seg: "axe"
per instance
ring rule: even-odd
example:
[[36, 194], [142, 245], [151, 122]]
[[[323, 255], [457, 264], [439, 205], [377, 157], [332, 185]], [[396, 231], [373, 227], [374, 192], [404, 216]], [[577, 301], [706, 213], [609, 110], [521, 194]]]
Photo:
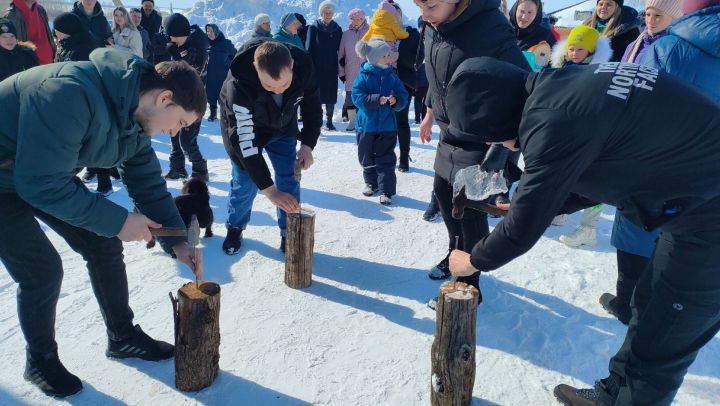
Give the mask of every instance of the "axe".
[[[203, 259], [202, 250], [197, 248], [198, 243], [199, 245], [200, 228], [197, 216], [193, 214], [188, 228], [178, 227], [149, 228], [151, 234], [155, 237], [174, 236], [187, 236], [189, 247], [194, 250], [195, 264], [195, 274], [202, 274]], [[196, 278], [196, 284], [198, 281], [196, 276]]]
[[455, 219], [462, 219], [466, 208], [472, 209], [498, 216], [505, 216], [508, 211], [493, 205], [481, 201], [469, 200], [465, 192], [465, 187], [463, 187], [458, 194], [455, 195], [452, 200], [453, 207], [452, 212], [452, 217]]

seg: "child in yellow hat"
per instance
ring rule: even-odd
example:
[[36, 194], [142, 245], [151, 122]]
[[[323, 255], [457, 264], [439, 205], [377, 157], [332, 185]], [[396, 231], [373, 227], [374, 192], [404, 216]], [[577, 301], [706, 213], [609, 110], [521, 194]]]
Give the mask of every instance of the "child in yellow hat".
[[593, 28], [585, 25], [578, 25], [570, 31], [567, 39], [558, 42], [553, 49], [551, 66], [554, 68], [559, 68], [570, 65], [583, 64], [597, 64], [607, 62], [612, 58], [612, 50], [610, 41]]

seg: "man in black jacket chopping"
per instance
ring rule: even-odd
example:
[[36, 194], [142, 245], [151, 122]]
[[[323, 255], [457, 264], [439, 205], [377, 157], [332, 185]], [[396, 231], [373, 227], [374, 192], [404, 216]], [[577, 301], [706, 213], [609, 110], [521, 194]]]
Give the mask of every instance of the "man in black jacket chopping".
[[[318, 140], [322, 123], [322, 113], [313, 64], [308, 53], [299, 48], [273, 41], [259, 39], [247, 42], [234, 58], [220, 95], [221, 127], [224, 144], [232, 163], [232, 177], [228, 208], [229, 213], [227, 223], [228, 233], [223, 245], [224, 252], [229, 255], [238, 254], [242, 240], [242, 232], [249, 222], [254, 199], [259, 189], [278, 207], [278, 223], [281, 233], [280, 249], [284, 252], [286, 231], [286, 213], [299, 212], [300, 184], [294, 176], [296, 157], [303, 169], [308, 169], [313, 163], [312, 151]], [[264, 149], [271, 161], [275, 172], [275, 185], [262, 153]], [[303, 118], [303, 128], [299, 131], [297, 123], [297, 111], [298, 105]], [[296, 152], [298, 138], [301, 143], [300, 149]]]
[[539, 239], [556, 214], [583, 208], [572, 201], [599, 201], [616, 207], [633, 223], [648, 230], [659, 228], [662, 232], [649, 267], [639, 281], [632, 300], [633, 316], [623, 345], [609, 363], [610, 376], [597, 382], [593, 389], [576, 389], [563, 384], [555, 387], [555, 396], [565, 405], [670, 405], [698, 351], [720, 331], [720, 159], [720, 107], [691, 88], [655, 69], [632, 64], [611, 63], [530, 74], [505, 63], [484, 58], [472, 58], [460, 65], [448, 87], [452, 134], [472, 134], [488, 142], [522, 150], [525, 168], [506, 218], [487, 236], [474, 246], [471, 254], [456, 250], [450, 256], [450, 270], [456, 277], [495, 270], [529, 250]]

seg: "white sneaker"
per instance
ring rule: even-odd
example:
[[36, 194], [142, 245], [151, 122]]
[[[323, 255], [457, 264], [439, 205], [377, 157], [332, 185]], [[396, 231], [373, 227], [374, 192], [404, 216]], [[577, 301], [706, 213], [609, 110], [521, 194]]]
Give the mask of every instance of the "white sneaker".
[[595, 228], [584, 226], [580, 226], [575, 232], [568, 236], [564, 235], [559, 237], [560, 242], [571, 247], [578, 247], [582, 245], [594, 246], [597, 244], [596, 233]]
[[568, 218], [568, 214], [562, 214], [554, 217], [553, 221], [551, 223], [552, 226], [564, 226], [567, 222]]

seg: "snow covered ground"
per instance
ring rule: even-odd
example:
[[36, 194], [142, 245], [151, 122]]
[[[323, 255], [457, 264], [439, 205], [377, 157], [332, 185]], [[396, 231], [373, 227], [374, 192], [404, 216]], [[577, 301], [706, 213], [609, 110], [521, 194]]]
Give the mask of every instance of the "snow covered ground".
[[[427, 270], [443, 257], [448, 241], [444, 225], [420, 220], [430, 194], [435, 143], [420, 146], [414, 126], [411, 173], [399, 174], [398, 194], [390, 208], [360, 194], [362, 181], [353, 135], [341, 132], [323, 134], [316, 148], [316, 164], [302, 176], [302, 205], [317, 212], [313, 285], [305, 290], [291, 290], [283, 284], [284, 265], [273, 206], [259, 195], [240, 255], [230, 257], [221, 253], [230, 170], [217, 123], [203, 123], [199, 146], [209, 161], [216, 236], [205, 240], [205, 278], [222, 284], [220, 374], [213, 386], [197, 393], [180, 393], [174, 387], [174, 362], [117, 361], [105, 359], [106, 333], [82, 260], [53, 232], [47, 232], [63, 257], [65, 276], [56, 323], [60, 355], [66, 366], [83, 380], [85, 390], [61, 402], [48, 398], [22, 379], [24, 344], [15, 311], [15, 285], [4, 270], [0, 268], [0, 307], [6, 310], [0, 320], [0, 404], [166, 405], [177, 404], [298, 405], [425, 405], [429, 403], [430, 350], [435, 328], [434, 313], [424, 303], [437, 292], [439, 284], [426, 278]], [[481, 278], [484, 301], [478, 312], [474, 405], [553, 405], [552, 388], [560, 382], [586, 386], [606, 374], [607, 361], [621, 343], [625, 328], [604, 313], [597, 301], [601, 293], [614, 290], [615, 271], [614, 255], [608, 242], [613, 212], [607, 207], [599, 224], [599, 246], [591, 250], [567, 248], [556, 240], [559, 235], [571, 231], [578, 221], [577, 216], [565, 227], [552, 227], [527, 255]], [[190, 272], [156, 249], [149, 251], [140, 242], [125, 245], [131, 304], [138, 322], [152, 337], [173, 341], [171, 306], [168, 296], [191, 278]], [[679, 406], [720, 404], [720, 340], [716, 337], [700, 354], [676, 399]], [[158, 137], [154, 144], [165, 170], [170, 149], [168, 137]], [[116, 182], [112, 200], [129, 207], [126, 191]], [[181, 185], [178, 181], [168, 184], [174, 194]]]

